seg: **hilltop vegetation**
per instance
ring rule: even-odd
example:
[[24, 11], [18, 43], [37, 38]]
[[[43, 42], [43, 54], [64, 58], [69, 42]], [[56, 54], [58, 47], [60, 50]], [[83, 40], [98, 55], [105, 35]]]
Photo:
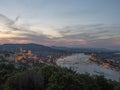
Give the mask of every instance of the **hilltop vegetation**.
[[0, 90], [120, 90], [120, 82], [113, 81], [105, 79], [103, 76], [91, 76], [88, 74], [78, 74], [70, 69], [57, 67], [55, 66], [49, 66], [35, 67], [29, 68], [29, 69], [24, 66], [20, 66], [19, 68], [15, 68], [14, 65], [10, 64], [9, 65], [1, 64], [0, 67]]

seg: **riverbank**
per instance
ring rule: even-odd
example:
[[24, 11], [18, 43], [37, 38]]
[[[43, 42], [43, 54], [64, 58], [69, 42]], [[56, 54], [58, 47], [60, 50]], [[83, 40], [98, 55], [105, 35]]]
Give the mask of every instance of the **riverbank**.
[[56, 63], [58, 66], [70, 68], [79, 73], [86, 73], [86, 72], [92, 75], [104, 75], [106, 78], [114, 80], [119, 81], [120, 77], [120, 72], [119, 71], [113, 70], [109, 68], [105, 68], [101, 65], [99, 65], [95, 63], [85, 63], [88, 61], [91, 56], [83, 54], [74, 54], [76, 55], [69, 56], [62, 58], [58, 59]]

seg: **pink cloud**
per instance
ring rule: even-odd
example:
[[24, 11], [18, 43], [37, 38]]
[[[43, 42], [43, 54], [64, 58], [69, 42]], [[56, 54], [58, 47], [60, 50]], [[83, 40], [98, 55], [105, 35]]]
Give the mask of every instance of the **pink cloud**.
[[27, 40], [20, 40], [8, 39], [0, 39], [0, 44], [11, 43], [17, 44], [15, 43], [22, 44], [31, 43], [31, 41]]

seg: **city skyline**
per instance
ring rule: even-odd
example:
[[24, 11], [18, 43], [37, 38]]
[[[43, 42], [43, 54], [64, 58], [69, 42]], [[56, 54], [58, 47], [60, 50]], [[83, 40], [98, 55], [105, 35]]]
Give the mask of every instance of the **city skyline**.
[[10, 0], [1, 0], [0, 3], [0, 44], [11, 43], [18, 43], [22, 44], [27, 43], [35, 43], [50, 46], [58, 46], [79, 47], [86, 47], [105, 48], [116, 49], [120, 49], [120, 13], [119, 11], [120, 7], [119, 5], [120, 1], [118, 0], [65, 0]]

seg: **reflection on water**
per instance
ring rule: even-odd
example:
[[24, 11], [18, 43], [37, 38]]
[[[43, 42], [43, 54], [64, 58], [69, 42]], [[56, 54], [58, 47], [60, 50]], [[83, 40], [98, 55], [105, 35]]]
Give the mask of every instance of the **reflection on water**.
[[92, 63], [87, 63], [87, 61], [90, 57], [90, 56], [82, 54], [75, 54], [77, 55], [68, 56], [64, 58], [60, 59], [58, 59], [57, 63], [56, 61], [57, 65], [58, 65], [62, 67], [72, 68], [74, 70], [79, 73], [86, 73], [86, 72], [91, 74], [91, 75], [95, 74], [93, 75], [104, 75], [106, 78], [118, 81], [120, 81], [120, 71], [113, 70], [109, 68], [104, 68], [103, 66]]

